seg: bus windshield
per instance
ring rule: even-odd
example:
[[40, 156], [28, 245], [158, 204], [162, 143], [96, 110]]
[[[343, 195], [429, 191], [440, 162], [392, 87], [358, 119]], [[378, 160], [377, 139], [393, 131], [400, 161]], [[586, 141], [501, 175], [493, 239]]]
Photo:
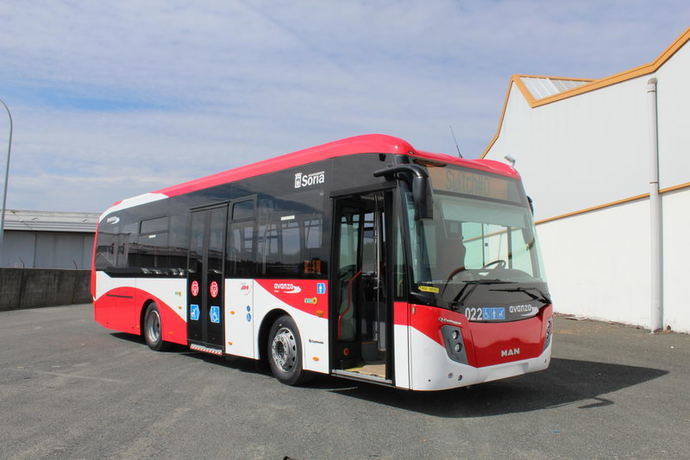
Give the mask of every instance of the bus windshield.
[[[439, 306], [453, 307], [461, 305], [495, 303], [540, 299], [549, 304], [532, 216], [526, 199], [517, 180], [447, 166], [429, 168], [433, 194], [433, 219], [414, 220], [413, 204], [410, 196], [405, 194], [412, 260], [411, 265], [413, 288], [419, 292], [436, 295]], [[479, 289], [468, 289], [468, 285], [487, 285]]]

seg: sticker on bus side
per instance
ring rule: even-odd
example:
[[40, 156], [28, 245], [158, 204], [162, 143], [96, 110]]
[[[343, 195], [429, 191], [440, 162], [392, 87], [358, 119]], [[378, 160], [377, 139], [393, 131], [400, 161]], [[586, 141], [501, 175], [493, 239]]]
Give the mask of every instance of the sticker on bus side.
[[209, 318], [212, 323], [220, 323], [220, 307], [218, 306], [211, 306], [209, 313]]
[[199, 305], [195, 304], [190, 304], [190, 319], [194, 321], [198, 321], [200, 316], [200, 312]]

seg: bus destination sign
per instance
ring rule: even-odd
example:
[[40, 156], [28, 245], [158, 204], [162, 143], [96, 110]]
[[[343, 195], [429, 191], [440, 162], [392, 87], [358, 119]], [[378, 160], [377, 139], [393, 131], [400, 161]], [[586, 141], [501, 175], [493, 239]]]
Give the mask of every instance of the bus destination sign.
[[510, 179], [489, 175], [476, 173], [466, 170], [448, 167], [429, 167], [428, 171], [432, 182], [433, 188], [440, 191], [470, 195], [499, 200], [515, 202], [521, 202], [518, 190], [517, 182]]

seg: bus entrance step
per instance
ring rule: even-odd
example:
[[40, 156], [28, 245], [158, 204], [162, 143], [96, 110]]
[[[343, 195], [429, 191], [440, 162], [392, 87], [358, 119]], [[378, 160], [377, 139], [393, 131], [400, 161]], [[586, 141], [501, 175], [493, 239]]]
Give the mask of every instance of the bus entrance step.
[[207, 353], [219, 356], [223, 356], [223, 351], [221, 348], [217, 348], [201, 344], [192, 343], [191, 345], [190, 343], [190, 349], [196, 351]]

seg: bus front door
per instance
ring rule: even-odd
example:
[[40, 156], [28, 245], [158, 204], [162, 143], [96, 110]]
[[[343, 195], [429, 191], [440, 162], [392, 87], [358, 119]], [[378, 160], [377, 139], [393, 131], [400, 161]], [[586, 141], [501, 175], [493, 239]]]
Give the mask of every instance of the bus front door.
[[188, 280], [187, 333], [191, 348], [216, 354], [222, 354], [224, 339], [224, 268], [227, 215], [227, 204], [193, 211], [191, 219], [190, 244], [188, 260]]
[[388, 291], [388, 247], [390, 223], [391, 192], [378, 191], [335, 198], [335, 270], [333, 274], [334, 300], [331, 314], [332, 328], [334, 365], [333, 373], [363, 379], [392, 383], [391, 351], [391, 304]]

